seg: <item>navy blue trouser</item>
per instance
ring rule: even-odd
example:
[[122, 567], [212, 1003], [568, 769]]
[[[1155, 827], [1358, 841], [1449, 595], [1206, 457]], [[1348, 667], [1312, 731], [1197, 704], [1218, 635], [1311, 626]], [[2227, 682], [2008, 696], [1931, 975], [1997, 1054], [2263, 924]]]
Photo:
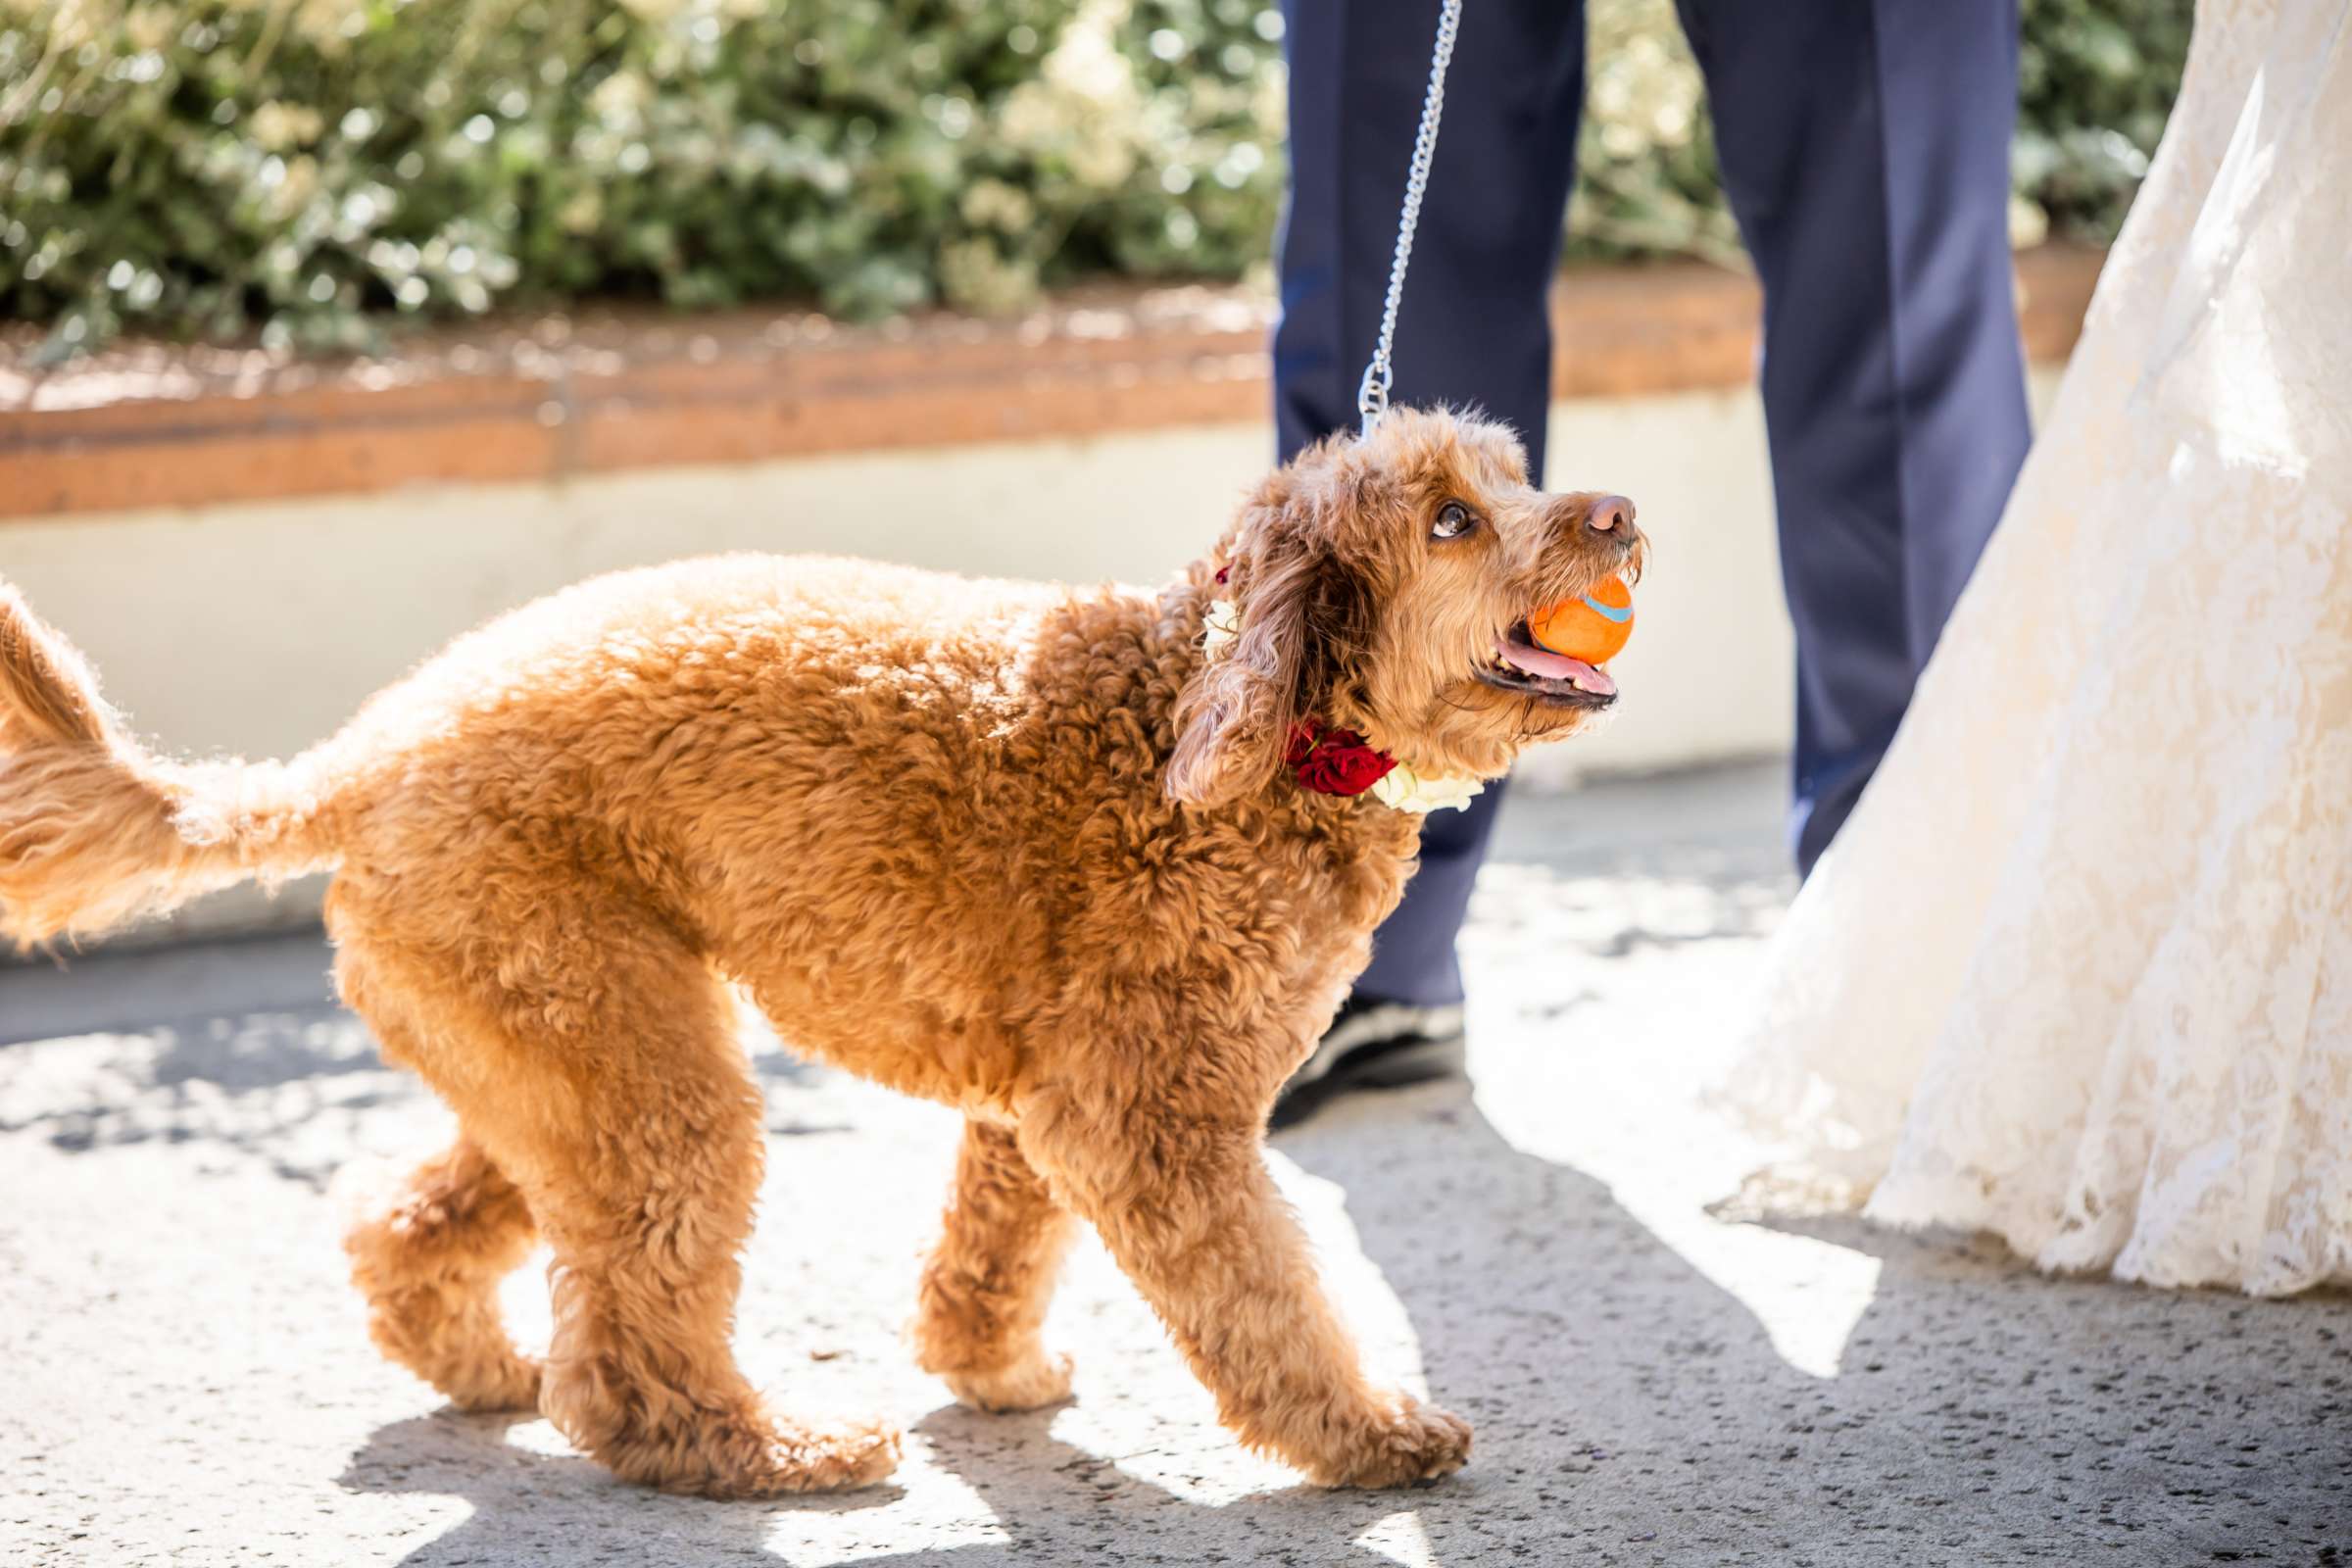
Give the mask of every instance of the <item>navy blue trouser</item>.
[[[2017, 0], [1677, 0], [1684, 26], [1707, 80], [1726, 192], [1765, 289], [1763, 382], [1785, 585], [1798, 649], [1791, 843], [1808, 872], [1860, 795], [1901, 718], [1915, 681], [2002, 508], [2030, 438], [2007, 242], [2008, 148], [2016, 108]], [[1468, 0], [1396, 339], [1396, 401], [1476, 405], [1516, 426], [1543, 470], [1552, 345], [1545, 304], [1574, 169], [1586, 49], [1582, 0]], [[1273, 363], [1281, 455], [1355, 420], [1354, 394], [1376, 331], [1439, 0], [1286, 0], [1293, 185], [1280, 247], [1281, 307]], [[1501, 791], [1492, 786], [1468, 811], [1433, 813], [1404, 902], [1379, 932], [1359, 995], [1433, 1005], [1461, 998], [1454, 943]], [[1562, 478], [1574, 488], [1612, 487], [1605, 454], [1567, 454]], [[1669, 542], [1706, 519], [1644, 518]]]

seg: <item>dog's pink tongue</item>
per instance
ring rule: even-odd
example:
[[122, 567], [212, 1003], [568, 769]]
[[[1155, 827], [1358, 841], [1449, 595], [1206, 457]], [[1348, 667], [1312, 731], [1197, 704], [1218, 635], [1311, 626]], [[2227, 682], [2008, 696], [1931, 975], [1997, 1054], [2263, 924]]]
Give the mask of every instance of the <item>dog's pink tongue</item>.
[[1605, 672], [1587, 662], [1506, 637], [1497, 639], [1497, 650], [1509, 663], [1527, 673], [1546, 678], [1569, 681], [1580, 689], [1597, 695], [1607, 696], [1616, 694], [1614, 682]]

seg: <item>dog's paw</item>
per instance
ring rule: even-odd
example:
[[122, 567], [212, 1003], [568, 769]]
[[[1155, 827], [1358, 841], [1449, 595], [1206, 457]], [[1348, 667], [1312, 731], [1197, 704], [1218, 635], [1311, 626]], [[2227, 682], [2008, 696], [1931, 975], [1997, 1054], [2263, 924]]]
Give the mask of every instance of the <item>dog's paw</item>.
[[1041, 1354], [987, 1372], [957, 1372], [942, 1374], [943, 1380], [958, 1401], [980, 1410], [1000, 1413], [1034, 1409], [1063, 1401], [1071, 1396], [1072, 1360], [1067, 1354]]
[[1363, 1431], [1359, 1446], [1323, 1467], [1317, 1478], [1328, 1485], [1363, 1488], [1390, 1488], [1435, 1479], [1462, 1468], [1472, 1447], [1472, 1428], [1463, 1418], [1400, 1393], [1394, 1396], [1389, 1414]]
[[903, 1442], [900, 1430], [886, 1422], [872, 1420], [799, 1435], [789, 1446], [791, 1456], [800, 1469], [803, 1482], [793, 1490], [848, 1490], [874, 1484], [891, 1475], [901, 1460]]
[[488, 1354], [462, 1364], [438, 1368], [434, 1381], [457, 1409], [471, 1412], [538, 1410], [544, 1370], [539, 1360], [507, 1350]]
[[747, 1427], [731, 1423], [712, 1442], [709, 1434], [696, 1444], [702, 1463], [680, 1471], [648, 1477], [665, 1489], [727, 1500], [855, 1489], [880, 1482], [894, 1471], [901, 1457], [902, 1439], [898, 1429], [880, 1421], [832, 1424], [779, 1421]]

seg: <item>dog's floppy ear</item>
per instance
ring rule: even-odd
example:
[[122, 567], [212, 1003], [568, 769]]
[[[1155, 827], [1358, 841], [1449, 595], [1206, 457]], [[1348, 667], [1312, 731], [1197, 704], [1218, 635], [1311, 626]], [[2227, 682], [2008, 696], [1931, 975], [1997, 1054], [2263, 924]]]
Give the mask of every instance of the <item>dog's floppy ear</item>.
[[1270, 478], [1245, 510], [1232, 562], [1240, 634], [1222, 653], [1213, 654], [1181, 693], [1174, 712], [1178, 739], [1163, 777], [1166, 795], [1179, 804], [1212, 807], [1252, 791], [1273, 776], [1299, 711], [1312, 632], [1310, 617], [1321, 579], [1332, 566], [1330, 552], [1298, 515], [1292, 474], [1286, 471]]

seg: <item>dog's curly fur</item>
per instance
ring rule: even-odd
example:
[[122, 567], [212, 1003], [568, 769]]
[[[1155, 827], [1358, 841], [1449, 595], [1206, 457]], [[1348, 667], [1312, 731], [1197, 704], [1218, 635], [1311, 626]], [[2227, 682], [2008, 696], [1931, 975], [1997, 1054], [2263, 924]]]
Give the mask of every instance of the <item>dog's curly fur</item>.
[[[742, 985], [798, 1050], [967, 1115], [945, 1232], [922, 1277], [914, 1348], [965, 1402], [1004, 1410], [1064, 1397], [1070, 1373], [1039, 1334], [1072, 1218], [1090, 1222], [1164, 1321], [1234, 1433], [1327, 1484], [1396, 1485], [1457, 1468], [1471, 1445], [1464, 1421], [1368, 1380], [1260, 1159], [1268, 1104], [1328, 1019], [1410, 871], [1418, 821], [1370, 801], [1305, 793], [1280, 770], [1288, 729], [1307, 715], [1350, 728], [1428, 772], [1498, 775], [1521, 745], [1580, 728], [1587, 710], [1501, 690], [1472, 673], [1523, 612], [1639, 563], [1638, 532], [1593, 524], [1594, 498], [1535, 492], [1508, 432], [1465, 416], [1396, 412], [1369, 440], [1333, 439], [1267, 479], [1216, 551], [1157, 594], [970, 581], [847, 562], [732, 557], [608, 576], [536, 603], [466, 637], [374, 700], [336, 737], [288, 763], [168, 763], [135, 745], [70, 648], [0, 586], [0, 929], [23, 944], [100, 929], [232, 880], [339, 866], [326, 906], [343, 997], [457, 1111], [459, 1143], [354, 1209], [346, 1241], [378, 1347], [467, 1408], [536, 1408], [619, 1475], [675, 1490], [731, 1497], [861, 1484], [893, 1467], [895, 1433], [796, 1424], [748, 1386], [729, 1350], [740, 1265], [762, 1167], [761, 1101], [732, 1031], [726, 981]], [[517, 1352], [499, 1322], [494, 1288], [541, 1237], [554, 1249], [555, 1342], [543, 1366]], [[1239, 639], [1204, 655], [1202, 612], [1221, 593], [1240, 603]], [[1481, 518], [1462, 538], [1433, 539], [1430, 519], [1451, 498]]]

